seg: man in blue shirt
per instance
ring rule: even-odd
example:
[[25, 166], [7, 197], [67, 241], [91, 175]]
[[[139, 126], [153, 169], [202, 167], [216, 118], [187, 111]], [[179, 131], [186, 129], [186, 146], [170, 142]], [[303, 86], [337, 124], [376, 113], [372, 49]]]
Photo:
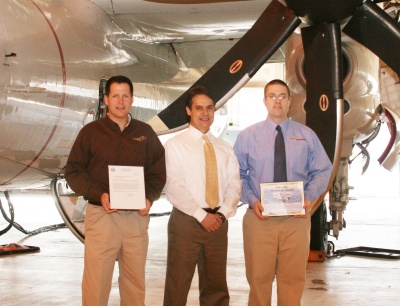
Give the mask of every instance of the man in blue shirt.
[[[273, 80], [266, 85], [264, 91], [264, 102], [267, 108], [268, 116], [266, 120], [255, 124], [242, 131], [238, 137], [234, 149], [240, 165], [240, 174], [242, 181], [242, 202], [250, 204], [243, 220], [243, 232], [246, 275], [250, 288], [248, 305], [271, 305], [272, 284], [276, 275], [277, 287], [278, 305], [300, 305], [301, 298], [305, 283], [306, 266], [308, 258], [310, 235], [310, 217], [308, 213], [308, 204], [317, 199], [326, 189], [330, 178], [332, 165], [323, 147], [316, 134], [306, 126], [291, 120], [287, 116], [290, 105], [290, 91], [286, 83], [280, 80]], [[287, 182], [303, 181], [305, 202], [306, 214], [301, 216], [278, 216], [270, 217], [261, 215], [264, 209], [261, 204], [260, 183], [274, 183], [274, 145], [278, 124], [282, 132], [286, 154], [286, 170]]]

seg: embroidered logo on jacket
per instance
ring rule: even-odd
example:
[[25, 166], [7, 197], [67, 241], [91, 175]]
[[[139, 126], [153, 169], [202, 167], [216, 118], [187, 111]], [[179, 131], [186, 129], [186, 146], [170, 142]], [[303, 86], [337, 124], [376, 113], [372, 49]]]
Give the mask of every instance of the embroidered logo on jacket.
[[134, 137], [134, 138], [131, 139], [135, 141], [141, 141], [139, 142], [144, 141], [148, 138], [145, 136], [141, 136], [137, 138]]
[[304, 138], [290, 138], [290, 140], [303, 141], [307, 140]]

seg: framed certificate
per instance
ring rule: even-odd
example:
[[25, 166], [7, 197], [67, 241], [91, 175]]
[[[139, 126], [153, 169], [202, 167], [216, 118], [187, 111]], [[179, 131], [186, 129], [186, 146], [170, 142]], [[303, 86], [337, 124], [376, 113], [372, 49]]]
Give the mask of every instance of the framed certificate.
[[109, 175], [110, 199], [110, 209], [141, 209], [146, 207], [144, 175], [143, 167], [127, 166], [118, 166], [108, 165]]
[[304, 191], [303, 180], [298, 182], [272, 183], [264, 183], [260, 184], [261, 196], [261, 202], [264, 208], [263, 215], [270, 216], [300, 215], [305, 214], [304, 203]]

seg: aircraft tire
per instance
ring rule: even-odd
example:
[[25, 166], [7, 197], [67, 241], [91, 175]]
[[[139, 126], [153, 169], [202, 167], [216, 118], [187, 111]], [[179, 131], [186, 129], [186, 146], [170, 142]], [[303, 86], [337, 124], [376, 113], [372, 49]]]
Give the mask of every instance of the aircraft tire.
[[325, 226], [327, 222], [327, 209], [324, 200], [319, 207], [312, 216], [311, 221], [311, 231], [310, 246], [310, 250], [323, 250], [327, 253], [328, 241], [328, 232]]

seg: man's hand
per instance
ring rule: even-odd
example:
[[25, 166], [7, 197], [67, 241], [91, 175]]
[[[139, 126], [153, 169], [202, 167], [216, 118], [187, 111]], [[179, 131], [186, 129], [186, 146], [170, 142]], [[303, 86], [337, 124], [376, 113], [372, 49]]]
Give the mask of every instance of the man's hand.
[[307, 199], [305, 199], [303, 208], [305, 209], [305, 214], [301, 215], [295, 215], [292, 217], [299, 218], [306, 218], [308, 214], [309, 208], [309, 203]]
[[217, 214], [215, 214], [207, 213], [206, 217], [202, 220], [201, 224], [209, 233], [213, 232], [217, 230], [221, 227], [222, 221]]
[[266, 220], [270, 218], [269, 216], [263, 216], [262, 213], [264, 210], [263, 206], [259, 200], [258, 200], [253, 204], [253, 208], [254, 212], [259, 219], [262, 220]]
[[110, 209], [110, 198], [108, 193], [103, 193], [101, 197], [101, 203], [104, 210], [109, 214], [119, 211], [116, 209]]
[[151, 207], [151, 204], [149, 200], [147, 198], [146, 201], [146, 207], [140, 210], [139, 210], [138, 214], [141, 216], [147, 216]]

